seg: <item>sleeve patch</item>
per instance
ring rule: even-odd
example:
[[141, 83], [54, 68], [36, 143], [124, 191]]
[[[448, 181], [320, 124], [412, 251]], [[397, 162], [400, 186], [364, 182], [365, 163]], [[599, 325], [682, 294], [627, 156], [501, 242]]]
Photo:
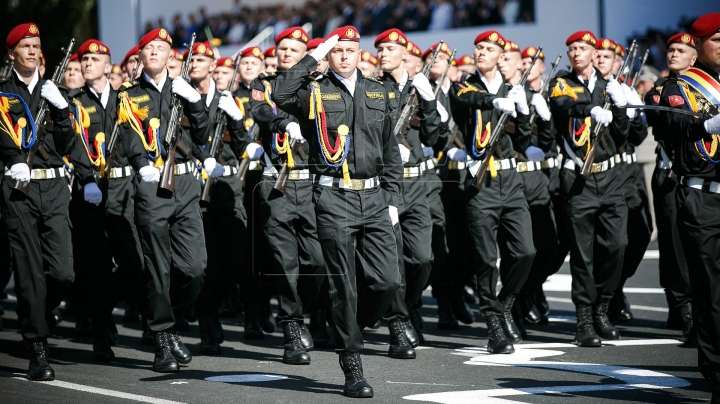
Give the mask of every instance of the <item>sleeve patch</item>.
[[252, 98], [256, 101], [264, 101], [264, 94], [262, 91], [255, 89], [253, 89], [252, 92]]
[[675, 95], [671, 95], [668, 100], [671, 107], [674, 107], [685, 104], [685, 99], [681, 96]]
[[660, 102], [660, 95], [653, 95], [652, 99], [655, 104], [659, 104]]

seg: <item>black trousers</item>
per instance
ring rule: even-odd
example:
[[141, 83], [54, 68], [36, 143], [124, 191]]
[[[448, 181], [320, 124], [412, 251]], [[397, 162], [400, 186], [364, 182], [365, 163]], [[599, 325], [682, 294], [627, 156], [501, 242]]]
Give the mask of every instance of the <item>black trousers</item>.
[[529, 206], [532, 225], [532, 231], [533, 243], [537, 251], [527, 279], [523, 288], [523, 292], [531, 292], [542, 285], [548, 277], [557, 271], [556, 264], [558, 260], [559, 239], [553, 206], [551, 201], [549, 179], [546, 173], [542, 171], [531, 171], [533, 172], [520, 173], [527, 202]]
[[186, 310], [193, 304], [201, 289], [207, 260], [203, 226], [199, 207], [200, 183], [190, 174], [175, 176], [176, 188], [174, 194], [168, 198], [157, 197], [158, 183], [147, 183], [142, 181], [138, 184], [136, 198], [136, 214], [137, 226], [144, 257], [143, 283], [146, 285], [150, 308], [149, 327], [156, 332], [167, 330], [174, 326], [175, 320], [173, 309], [182, 312]]
[[628, 243], [625, 249], [620, 282], [617, 291], [621, 291], [627, 279], [633, 276], [642, 261], [650, 241], [653, 228], [643, 168], [638, 163], [624, 163], [617, 166], [623, 173], [624, 178], [623, 187], [623, 192], [628, 209], [627, 230]]
[[337, 352], [359, 352], [363, 347], [362, 329], [376, 323], [386, 311], [400, 286], [400, 277], [394, 231], [388, 211], [390, 193], [378, 187], [360, 191], [338, 189], [315, 184], [313, 200], [317, 217], [318, 233], [330, 283], [334, 337]]
[[[543, 170], [548, 177], [549, 181], [549, 189], [556, 226], [556, 231], [558, 238], [558, 248], [555, 261], [552, 265], [548, 277], [558, 271], [564, 263], [564, 261], [570, 251], [569, 226], [569, 221], [566, 213], [566, 197], [561, 191], [559, 175], [561, 169], [557, 167]], [[547, 279], [546, 277], [543, 282]]]
[[[520, 174], [513, 170], [501, 170], [494, 179], [488, 173], [484, 186], [478, 191], [472, 184], [475, 178], [468, 176], [466, 180], [467, 214], [469, 232], [473, 243], [474, 263], [477, 274], [477, 283], [480, 296], [480, 313], [486, 316], [503, 314], [504, 308], [500, 300], [511, 294], [518, 294], [526, 280], [536, 253], [533, 242], [530, 211], [524, 194], [524, 190]], [[499, 275], [502, 279], [503, 285], [500, 296], [497, 296], [496, 287]], [[499, 270], [497, 265], [498, 249], [501, 261]]]
[[[442, 277], [442, 274], [445, 269], [448, 256], [448, 251], [446, 229], [446, 216], [441, 194], [443, 187], [443, 182], [439, 175], [432, 170], [428, 170], [424, 174], [423, 178], [426, 184], [427, 192], [427, 200], [430, 211], [432, 225], [431, 248], [433, 256], [430, 275], [428, 279], [428, 284], [434, 284], [435, 280], [438, 276]], [[433, 286], [433, 295], [435, 295], [435, 286]], [[421, 306], [421, 299], [419, 303]]]
[[315, 213], [312, 203], [313, 184], [311, 180], [288, 181], [284, 195], [273, 188], [275, 179], [266, 177], [260, 184], [261, 211], [262, 223], [265, 234], [266, 248], [269, 252], [271, 261], [266, 267], [265, 280], [270, 283], [279, 297], [278, 321], [282, 322], [303, 322], [303, 309], [316, 300], [326, 273], [323, 260], [323, 255], [318, 239]]
[[664, 288], [668, 302], [669, 307], [678, 309], [685, 304], [692, 302], [692, 296], [689, 276], [688, 263], [685, 256], [677, 222], [676, 189], [678, 185], [677, 180], [669, 177], [671, 171], [667, 169], [660, 169], [656, 167], [651, 182], [656, 223], [658, 228], [659, 268], [660, 285]]
[[713, 393], [720, 393], [720, 378], [717, 374], [720, 370], [720, 231], [720, 218], [717, 214], [720, 210], [720, 194], [712, 193], [679, 185], [676, 192], [677, 208], [677, 223], [688, 265], [693, 297], [693, 318], [697, 336], [698, 364], [701, 372], [713, 385]]
[[[11, 266], [12, 259], [10, 249], [10, 243], [8, 237], [7, 231], [2, 231], [0, 234], [0, 292], [2, 292], [8, 284], [12, 274], [12, 264]], [[0, 210], [0, 228], [5, 229], [2, 219], [2, 210]]]
[[47, 309], [51, 310], [57, 306], [74, 280], [72, 243], [68, 208], [70, 197], [67, 178], [31, 181], [27, 198], [15, 199], [11, 191], [15, 183], [8, 175], [2, 178], [2, 203], [3, 217], [12, 253], [16, 292], [18, 297], [18, 315], [23, 318], [21, 329], [24, 338], [46, 338], [49, 333], [45, 315]]
[[245, 307], [246, 321], [254, 319], [260, 307], [267, 306], [269, 299], [268, 287], [262, 282], [262, 274], [268, 272], [265, 268], [270, 261], [266, 246], [264, 231], [262, 224], [260, 185], [263, 180], [262, 169], [247, 171], [243, 196], [245, 209], [248, 215], [247, 236], [248, 241], [242, 250], [246, 255], [248, 264], [240, 267], [238, 284], [240, 292], [240, 297]]
[[397, 258], [402, 261], [397, 265], [405, 270], [401, 272], [401, 285], [391, 304], [385, 319], [408, 318], [408, 312], [416, 306], [426, 286], [432, 268], [432, 233], [433, 229], [431, 213], [427, 198], [427, 187], [423, 177], [404, 179], [403, 186], [403, 205], [398, 207], [401, 235], [402, 255]]
[[215, 179], [210, 189], [210, 196], [211, 202], [203, 216], [204, 229], [207, 251], [207, 267], [205, 271], [205, 279], [201, 290], [195, 303], [196, 316], [216, 316], [221, 302], [226, 297], [230, 287], [234, 287], [240, 280], [241, 267], [250, 265], [242, 248], [246, 245], [247, 229], [247, 216], [243, 202], [243, 191], [241, 182], [235, 175], [225, 177], [220, 177]]
[[570, 255], [570, 267], [572, 278], [571, 298], [576, 306], [588, 306], [593, 305], [600, 300], [610, 300], [619, 283], [625, 247], [627, 243], [627, 205], [621, 190], [622, 173], [616, 167], [604, 172], [593, 174], [585, 181], [579, 171], [562, 169], [560, 174], [561, 188], [567, 199], [565, 214], [569, 219]]

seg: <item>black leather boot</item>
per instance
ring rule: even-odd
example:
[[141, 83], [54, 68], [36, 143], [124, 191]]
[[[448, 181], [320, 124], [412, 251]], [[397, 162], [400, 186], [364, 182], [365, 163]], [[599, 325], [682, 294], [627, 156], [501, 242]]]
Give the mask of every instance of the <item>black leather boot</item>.
[[298, 323], [300, 332], [301, 342], [304, 348], [307, 352], [311, 352], [314, 348], [314, 343], [312, 335], [308, 329], [303, 322]]
[[576, 344], [580, 347], [601, 347], [601, 341], [597, 334], [593, 325], [593, 315], [591, 306], [577, 306], [576, 309], [577, 322], [576, 329], [576, 334], [574, 342]]
[[170, 345], [171, 351], [172, 356], [181, 364], [189, 364], [192, 360], [192, 356], [189, 350], [182, 342], [176, 332], [170, 332], [168, 340]]
[[610, 322], [607, 315], [609, 303], [609, 300], [602, 300], [593, 307], [593, 324], [598, 335], [603, 339], [616, 340], [620, 339], [620, 333]]
[[372, 398], [374, 393], [372, 388], [364, 378], [361, 359], [359, 353], [341, 353], [339, 356], [339, 362], [345, 376], [345, 382], [343, 392], [344, 396], [355, 398]]
[[[522, 293], [517, 297], [516, 301], [518, 301], [520, 305], [523, 316], [523, 321], [529, 324], [537, 325], [542, 323], [543, 317], [535, 303], [535, 300], [532, 294]], [[545, 317], [546, 322], [547, 324], [547, 318]]]
[[620, 291], [616, 293], [610, 301], [608, 311], [608, 316], [614, 320], [625, 322], [629, 322], [634, 318], [632, 313], [630, 309], [630, 304], [621, 289]]
[[452, 312], [457, 320], [465, 324], [472, 324], [474, 321], [474, 317], [472, 312], [467, 304], [463, 298], [460, 294], [456, 294], [449, 297]]
[[282, 323], [284, 338], [284, 347], [283, 362], [287, 364], [296, 365], [310, 365], [311, 359], [307, 352], [302, 345], [299, 323], [295, 322]]
[[198, 320], [200, 331], [200, 353], [204, 355], [219, 355], [221, 352], [221, 348], [216, 338], [215, 327], [213, 316], [201, 316]]
[[216, 341], [221, 345], [224, 341], [224, 331], [221, 323], [218, 316], [216, 315], [214, 316], [213, 317], [213, 325], [214, 323], [213, 329]]
[[[424, 336], [422, 332], [424, 328], [424, 323], [421, 315], [418, 309], [412, 309], [409, 314], [409, 321], [413, 328], [417, 337], [417, 344], [413, 344], [413, 341], [409, 340], [410, 344], [414, 347], [424, 342]], [[410, 335], [407, 336], [410, 338]], [[407, 329], [407, 322], [406, 327]]]
[[449, 297], [441, 297], [437, 299], [438, 311], [438, 321], [437, 325], [438, 329], [445, 330], [455, 330], [459, 329], [459, 324], [452, 311]]
[[515, 323], [513, 319], [512, 310], [516, 295], [510, 294], [501, 301], [504, 308], [501, 324], [504, 332], [511, 344], [518, 343], [522, 341], [522, 336], [520, 331]]
[[109, 362], [115, 359], [115, 355], [111, 347], [111, 335], [110, 328], [106, 322], [96, 318], [92, 323], [93, 341], [93, 350], [91, 358], [93, 361], [100, 362]]
[[390, 321], [388, 325], [390, 333], [390, 344], [388, 352], [389, 357], [396, 359], [416, 359], [416, 354], [413, 348], [407, 340], [404, 323], [402, 319], [396, 319]]
[[514, 322], [517, 327], [520, 334], [523, 339], [527, 337], [527, 332], [524, 326], [524, 321], [522, 312], [519, 301], [516, 299], [511, 309], [512, 317]]
[[486, 319], [488, 334], [488, 340], [487, 349], [490, 354], [510, 354], [514, 352], [514, 347], [504, 332], [502, 324], [503, 315], [489, 315]]
[[245, 325], [243, 334], [243, 338], [249, 340], [260, 340], [264, 339], [264, 335], [263, 331], [260, 326], [259, 319], [258, 309], [256, 304], [247, 304], [245, 312]]
[[179, 365], [172, 353], [171, 342], [171, 336], [172, 334], [166, 331], [162, 331], [160, 332], [154, 333], [155, 347], [155, 354], [153, 366], [153, 371], [161, 373], [174, 373], [180, 370]]
[[403, 325], [406, 339], [410, 345], [410, 346], [414, 348], [418, 346], [420, 341], [417, 332], [414, 327], [410, 319], [411, 318], [402, 318]]
[[543, 291], [542, 285], [538, 285], [532, 294], [536, 306], [541, 316], [546, 318], [549, 316], [550, 312], [549, 304]]
[[47, 341], [44, 339], [27, 340], [26, 342], [28, 351], [29, 351], [29, 358], [28, 379], [32, 381], [51, 381], [55, 380], [55, 374], [48, 361], [48, 351]]
[[143, 318], [141, 318], [143, 329], [141, 340], [141, 344], [146, 346], [150, 346], [155, 345], [155, 340], [153, 336], [153, 334], [149, 327], [147, 319]]
[[113, 316], [110, 312], [107, 317], [107, 324], [109, 332], [111, 346], [116, 346], [119, 341], [119, 333]]
[[683, 343], [695, 343], [695, 331], [693, 322], [692, 311], [692, 303], [687, 303], [682, 305], [680, 309], [681, 317], [683, 323], [682, 340]]
[[310, 316], [310, 326], [309, 328], [315, 347], [322, 349], [330, 349], [335, 347], [331, 332], [327, 324], [326, 311], [323, 309], [316, 309], [311, 311]]

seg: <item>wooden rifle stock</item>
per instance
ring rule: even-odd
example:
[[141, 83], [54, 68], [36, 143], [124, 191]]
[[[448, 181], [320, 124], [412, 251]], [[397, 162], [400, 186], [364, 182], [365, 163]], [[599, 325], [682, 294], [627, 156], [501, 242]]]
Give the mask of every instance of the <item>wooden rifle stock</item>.
[[[286, 159], [283, 164], [274, 185], [275, 189], [284, 194], [287, 184], [290, 170]], [[302, 159], [306, 159], [307, 155], [302, 148], [302, 142], [290, 140], [290, 153], [298, 153]]]

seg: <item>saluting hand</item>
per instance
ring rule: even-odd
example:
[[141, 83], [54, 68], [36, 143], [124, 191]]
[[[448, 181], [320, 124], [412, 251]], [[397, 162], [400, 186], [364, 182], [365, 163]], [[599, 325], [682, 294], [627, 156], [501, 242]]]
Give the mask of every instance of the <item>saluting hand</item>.
[[333, 35], [320, 44], [315, 50], [310, 53], [310, 56], [314, 58], [317, 61], [324, 59], [327, 54], [332, 50], [334, 46], [338, 43], [339, 39], [338, 35]]

